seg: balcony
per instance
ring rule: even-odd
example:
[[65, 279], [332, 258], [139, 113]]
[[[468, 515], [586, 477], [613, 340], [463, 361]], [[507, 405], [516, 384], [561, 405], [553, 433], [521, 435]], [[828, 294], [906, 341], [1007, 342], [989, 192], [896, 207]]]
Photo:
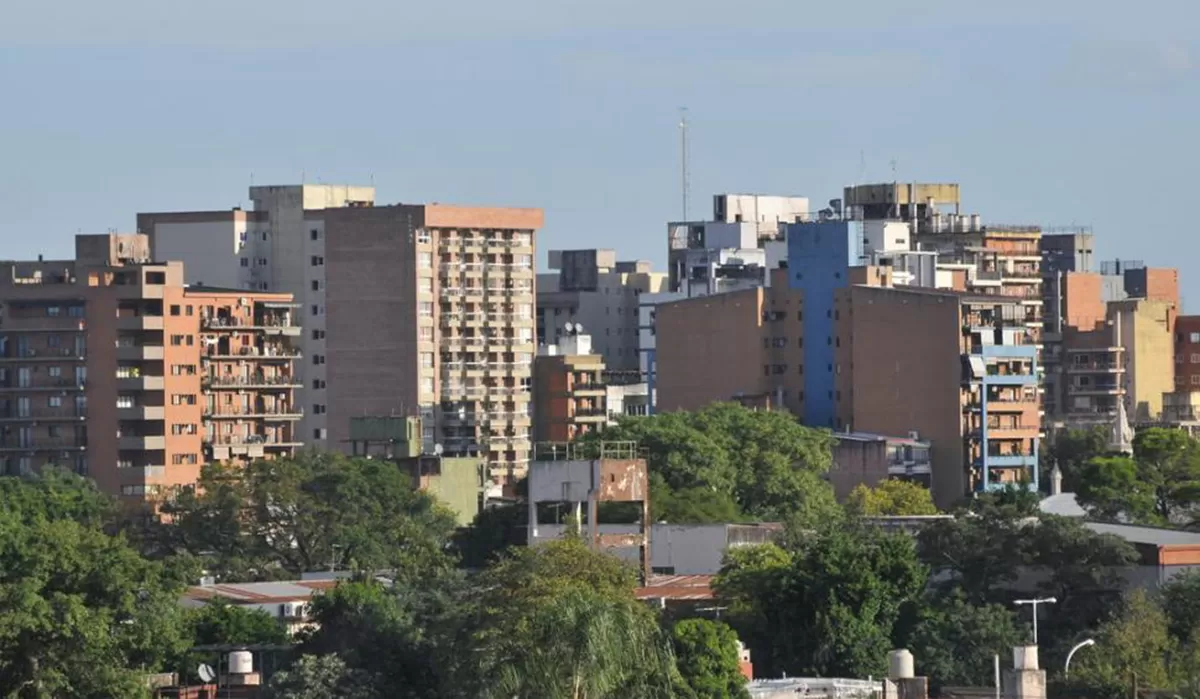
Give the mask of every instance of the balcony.
[[272, 390], [285, 390], [303, 387], [300, 380], [292, 376], [269, 376], [261, 374], [247, 377], [239, 376], [202, 377], [201, 383], [203, 388], [217, 390], [226, 389], [230, 390], [249, 389]]
[[223, 352], [217, 348], [211, 348], [202, 355], [202, 361], [234, 361], [243, 360], [268, 362], [273, 361], [293, 361], [302, 357], [301, 351], [297, 348], [290, 347], [282, 346], [268, 346], [261, 348], [243, 348], [237, 353], [231, 353], [227, 350]]
[[119, 460], [117, 463], [118, 471], [118, 480], [123, 485], [144, 483], [146, 481], [161, 478], [165, 476], [165, 466], [161, 465], [143, 465], [135, 466], [129, 461], [123, 461]]
[[10, 355], [0, 356], [0, 363], [52, 362], [75, 361], [84, 361], [85, 357], [82, 352], [78, 352], [72, 348], [49, 348], [28, 349], [23, 353], [14, 352]]
[[252, 320], [247, 319], [224, 317], [201, 317], [201, 328], [208, 331], [219, 332], [223, 331], [232, 332], [258, 332], [270, 335], [299, 336], [301, 332], [301, 328], [293, 323], [290, 318], [278, 316], [260, 316]]
[[76, 410], [65, 406], [59, 409], [50, 409], [46, 408], [26, 411], [22, 412], [16, 409], [10, 409], [6, 411], [0, 411], [0, 422], [78, 422], [86, 420], [86, 412], [82, 410]]
[[164, 390], [164, 377], [160, 376], [129, 376], [125, 377], [117, 377], [116, 384], [118, 391], [160, 391]]
[[116, 355], [119, 360], [157, 360], [161, 361], [164, 357], [164, 347], [160, 345], [139, 345], [137, 346], [118, 346], [116, 350]]
[[[987, 463], [989, 468], [1031, 468], [1036, 466], [1038, 462], [1038, 457], [1031, 455], [997, 455], [987, 455]], [[974, 461], [974, 466], [979, 467], [983, 466], [983, 458], [976, 458]]]
[[63, 393], [72, 392], [82, 392], [85, 388], [85, 383], [82, 379], [78, 381], [66, 378], [50, 379], [43, 383], [21, 385], [19, 380], [10, 379], [9, 383], [0, 385], [0, 392], [59, 392]]
[[579, 396], [593, 396], [597, 397], [606, 395], [606, 388], [605, 384], [597, 382], [593, 383], [584, 383], [580, 382], [573, 385], [569, 391], [570, 395]]
[[8, 316], [3, 319], [2, 326], [5, 331], [37, 332], [81, 332], [86, 330], [86, 322], [82, 317], [68, 316]]
[[135, 406], [133, 407], [117, 407], [116, 414], [119, 420], [138, 421], [160, 421], [165, 419], [165, 408], [162, 406]]
[[166, 436], [162, 435], [151, 435], [149, 436], [121, 436], [118, 440], [118, 449], [126, 451], [157, 451], [165, 449]]
[[85, 450], [87, 446], [86, 441], [73, 438], [60, 438], [45, 437], [26, 440], [15, 439], [0, 440], [0, 452], [23, 452], [46, 451], [68, 451]]
[[126, 315], [117, 317], [116, 326], [117, 330], [156, 330], [161, 331], [164, 327], [164, 318], [160, 315]]
[[1125, 371], [1124, 367], [1118, 364], [1110, 362], [1074, 362], [1067, 366], [1067, 373], [1122, 373]]
[[285, 408], [244, 408], [227, 406], [216, 410], [207, 408], [201, 412], [205, 419], [221, 420], [230, 419], [234, 420], [243, 419], [261, 419], [285, 421], [295, 421], [303, 418], [303, 409]]

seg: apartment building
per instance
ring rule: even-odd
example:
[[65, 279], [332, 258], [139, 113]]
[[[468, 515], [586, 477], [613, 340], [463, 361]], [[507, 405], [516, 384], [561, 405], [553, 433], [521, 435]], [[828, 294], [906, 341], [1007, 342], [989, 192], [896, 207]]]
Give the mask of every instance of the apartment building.
[[561, 338], [558, 344], [541, 347], [533, 365], [533, 438], [535, 442], [569, 442], [585, 434], [602, 429], [608, 423], [607, 389], [604, 379], [605, 366], [601, 357], [591, 352], [591, 337], [582, 333]]
[[[8, 475], [26, 474], [52, 464], [92, 477], [102, 491], [134, 501], [152, 499], [167, 489], [196, 482], [201, 465], [216, 457], [205, 446], [208, 422], [203, 413], [208, 400], [201, 357], [208, 338], [201, 326], [205, 306], [183, 285], [184, 271], [180, 262], [152, 262], [148, 237], [140, 235], [77, 235], [75, 260], [4, 262], [0, 285], [0, 471]], [[254, 294], [240, 292], [249, 303]]]
[[343, 445], [349, 438], [349, 419], [360, 416], [420, 415], [427, 453], [440, 444], [445, 456], [485, 455], [493, 485], [500, 487], [525, 474], [530, 454], [530, 384], [535, 345], [535, 309], [534, 237], [544, 218], [541, 209], [489, 208], [434, 204], [336, 208], [324, 210], [327, 328], [326, 348], [327, 404], [330, 445]]
[[1174, 351], [1175, 369], [1174, 373], [1175, 391], [1200, 391], [1200, 316], [1190, 315], [1181, 315], [1176, 318], [1174, 340], [1175, 344]]
[[[305, 414], [295, 397], [302, 384], [296, 372], [300, 354], [297, 344], [302, 331], [293, 321], [296, 306], [290, 295], [208, 287], [190, 286], [184, 292], [185, 310], [199, 317], [199, 373], [202, 392], [203, 443], [205, 460], [237, 463], [289, 454], [302, 445], [295, 427]], [[172, 374], [194, 372], [195, 365], [170, 369]]]
[[1168, 300], [1141, 299], [1131, 298], [1108, 303], [1107, 316], [1117, 337], [1116, 345], [1121, 348], [1126, 368], [1124, 374], [1127, 408], [1131, 420], [1138, 423], [1152, 422], [1161, 419], [1163, 395], [1175, 390], [1174, 372], [1176, 363], [1174, 331], [1177, 305]]
[[372, 205], [376, 194], [372, 186], [305, 184], [276, 186], [255, 186], [248, 189], [253, 210], [196, 211], [137, 214], [138, 231], [150, 237], [152, 258], [182, 261], [189, 284], [291, 294], [299, 305], [296, 319], [305, 331], [296, 341], [305, 361], [297, 363], [297, 377], [303, 385], [298, 391], [298, 403], [309, 407], [296, 430], [304, 442], [321, 447], [337, 446], [327, 441], [327, 376], [324, 360], [326, 353], [326, 302], [324, 210], [334, 208]]
[[635, 371], [639, 370], [638, 319], [639, 301], [643, 294], [657, 294], [665, 289], [667, 278], [665, 273], [653, 272], [648, 261], [619, 262], [614, 251], [605, 249], [553, 250], [548, 253], [549, 267], [554, 273], [537, 275], [537, 338], [539, 346], [557, 343], [566, 333], [567, 324], [593, 337], [593, 350], [599, 354], [608, 368], [615, 371]]

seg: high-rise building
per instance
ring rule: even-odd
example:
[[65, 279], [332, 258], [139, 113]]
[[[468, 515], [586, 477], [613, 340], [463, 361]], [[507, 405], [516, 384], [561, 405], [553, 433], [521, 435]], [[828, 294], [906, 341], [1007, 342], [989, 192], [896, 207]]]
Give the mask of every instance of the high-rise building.
[[305, 360], [297, 365], [297, 376], [302, 384], [297, 402], [308, 407], [297, 429], [304, 442], [321, 447], [335, 447], [327, 441], [327, 377], [324, 364], [326, 326], [324, 209], [372, 205], [375, 199], [374, 187], [305, 184], [280, 186], [254, 186], [248, 191], [254, 210], [203, 211], [138, 214], [138, 230], [150, 237], [152, 258], [182, 261], [189, 284], [291, 294], [299, 305], [303, 335], [297, 339]]
[[549, 252], [549, 267], [556, 273], [538, 275], [537, 293], [538, 345], [556, 344], [564, 335], [581, 332], [593, 337], [593, 347], [610, 370], [634, 372], [639, 370], [638, 306], [642, 295], [659, 293], [666, 287], [666, 273], [652, 272], [648, 261], [619, 262], [611, 249], [589, 249], [585, 250], [553, 250]]
[[325, 243], [321, 263], [325, 267], [327, 324], [326, 354], [310, 361], [326, 364], [330, 445], [343, 445], [349, 438], [349, 420], [357, 416], [420, 415], [426, 452], [449, 456], [485, 454], [490, 476], [498, 488], [525, 474], [529, 461], [531, 367], [535, 351], [535, 309], [534, 235], [544, 219], [540, 209], [488, 208], [433, 204], [335, 208], [323, 211]]
[[1172, 301], [1130, 298], [1108, 303], [1107, 316], [1115, 331], [1125, 362], [1126, 370], [1123, 374], [1129, 418], [1135, 422], [1150, 422], [1160, 420], [1164, 394], [1174, 392], [1175, 349], [1174, 334], [1176, 307]]
[[[265, 422], [293, 418], [278, 412], [290, 404], [291, 385], [251, 383], [227, 388], [237, 415], [215, 415], [212, 409], [222, 404], [209, 377], [235, 377], [235, 362], [216, 364], [204, 359], [211, 347], [221, 346], [207, 320], [214, 315], [256, 320], [242, 327], [224, 346], [259, 347], [265, 334], [289, 335], [298, 331], [290, 323], [290, 296], [235, 292], [225, 295], [185, 288], [181, 263], [151, 261], [148, 238], [138, 235], [77, 235], [75, 260], [5, 262], [0, 288], [0, 472], [14, 476], [55, 464], [92, 477], [104, 492], [134, 500], [152, 499], [162, 490], [194, 483], [204, 462], [234, 458], [234, 452], [214, 451], [214, 441], [238, 439], [256, 445], [245, 456], [288, 453], [294, 445], [283, 428], [268, 427]], [[292, 355], [285, 338], [275, 340], [281, 349], [270, 376], [290, 375]], [[240, 412], [243, 405], [263, 412]]]
[[587, 335], [564, 336], [558, 343], [541, 347], [533, 365], [533, 438], [535, 442], [570, 442], [585, 434], [602, 429], [608, 421], [607, 390], [603, 377], [605, 366], [601, 357], [591, 352], [591, 338]]

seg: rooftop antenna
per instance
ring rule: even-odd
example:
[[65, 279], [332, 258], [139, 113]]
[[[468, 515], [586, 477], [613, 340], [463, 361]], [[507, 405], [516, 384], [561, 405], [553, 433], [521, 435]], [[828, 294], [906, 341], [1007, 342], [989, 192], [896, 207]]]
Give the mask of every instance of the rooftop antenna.
[[689, 149], [687, 107], [680, 107], [680, 120], [679, 124], [681, 143], [681, 189], [683, 222], [689, 220], [689, 193], [690, 185], [689, 160]]

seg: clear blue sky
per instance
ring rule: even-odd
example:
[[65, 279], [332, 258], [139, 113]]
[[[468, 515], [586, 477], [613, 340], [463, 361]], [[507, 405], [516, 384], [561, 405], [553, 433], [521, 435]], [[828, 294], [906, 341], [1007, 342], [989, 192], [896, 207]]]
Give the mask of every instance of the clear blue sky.
[[677, 106], [688, 105], [693, 126], [692, 213], [704, 213], [714, 192], [799, 193], [821, 204], [854, 180], [891, 180], [891, 160], [900, 180], [960, 181], [968, 209], [993, 222], [1094, 225], [1100, 253], [1180, 266], [1186, 295], [1200, 305], [1200, 236], [1194, 234], [1200, 115], [1200, 4], [1193, 0], [932, 1], [811, 3], [794, 0], [537, 0], [409, 2], [378, 0], [61, 0], [55, 3], [10, 1], [0, 19], [0, 258], [66, 254], [75, 231], [132, 230], [136, 211], [230, 207], [244, 202], [247, 185], [315, 181], [377, 184], [380, 200], [544, 206], [548, 218], [540, 247], [614, 246], [622, 256], [664, 261], [664, 221], [679, 217]]

